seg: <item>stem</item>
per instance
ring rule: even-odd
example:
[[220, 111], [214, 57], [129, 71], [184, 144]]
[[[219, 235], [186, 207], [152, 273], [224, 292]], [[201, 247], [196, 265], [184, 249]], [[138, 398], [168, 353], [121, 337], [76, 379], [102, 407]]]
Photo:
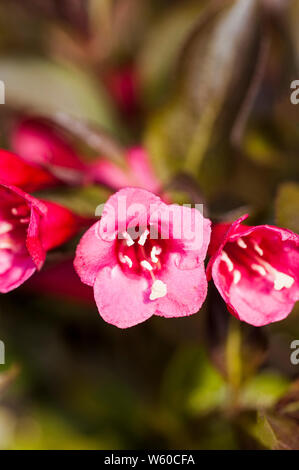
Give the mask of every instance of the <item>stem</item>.
[[228, 330], [226, 348], [226, 364], [228, 380], [229, 385], [231, 389], [231, 394], [230, 399], [232, 408], [236, 409], [238, 405], [239, 392], [242, 378], [242, 371], [241, 348], [241, 324], [239, 320], [232, 316], [230, 316]]

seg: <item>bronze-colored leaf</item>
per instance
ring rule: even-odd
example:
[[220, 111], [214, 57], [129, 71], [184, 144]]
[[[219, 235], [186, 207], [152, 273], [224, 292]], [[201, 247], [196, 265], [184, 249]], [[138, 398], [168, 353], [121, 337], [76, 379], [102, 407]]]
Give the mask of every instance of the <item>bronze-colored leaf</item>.
[[279, 401], [276, 406], [276, 411], [280, 414], [291, 418], [296, 420], [299, 425], [299, 379], [297, 379], [291, 386], [288, 391]]
[[253, 429], [253, 433], [258, 441], [265, 447], [274, 450], [299, 450], [299, 426], [292, 420], [283, 418], [272, 413], [261, 412], [258, 417], [258, 421]]
[[89, 23], [88, 12], [89, 0], [14, 0], [14, 3], [21, 7], [29, 10], [30, 14], [41, 15], [47, 18], [60, 20], [67, 24], [69, 24], [82, 34], [86, 36], [89, 30]]
[[19, 366], [17, 365], [13, 365], [11, 368], [6, 371], [0, 374], [0, 393], [4, 392], [7, 387], [14, 381], [17, 376], [19, 372]]
[[[150, 123], [146, 141], [159, 166], [159, 170], [166, 175], [162, 163], [168, 161], [173, 173], [183, 167], [184, 171], [195, 175], [199, 175], [205, 157], [217, 156], [210, 169], [204, 172], [208, 186], [212, 186], [227, 167], [230, 158], [225, 158], [228, 153], [230, 131], [250, 82], [256, 60], [260, 36], [260, 11], [258, 2], [250, 0], [241, 0], [237, 2], [212, 2], [212, 6], [204, 11], [182, 50], [182, 57], [178, 69], [178, 90], [173, 98], [159, 115], [154, 116]], [[200, 182], [203, 177], [201, 171]]]

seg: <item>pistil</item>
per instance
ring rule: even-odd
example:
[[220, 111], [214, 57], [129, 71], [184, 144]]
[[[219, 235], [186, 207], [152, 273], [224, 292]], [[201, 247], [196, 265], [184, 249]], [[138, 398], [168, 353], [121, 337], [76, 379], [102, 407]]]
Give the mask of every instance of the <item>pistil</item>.
[[150, 276], [152, 282], [149, 300], [154, 300], [163, 297], [167, 294], [167, 287], [165, 283], [156, 277], [156, 273], [160, 271], [161, 267], [161, 262], [159, 257], [162, 253], [162, 247], [157, 244], [153, 245], [153, 242], [148, 237], [150, 233], [148, 229], [145, 229], [138, 240], [133, 240], [131, 236], [128, 232], [123, 232], [118, 251], [118, 257], [119, 261], [123, 267], [123, 269], [128, 269], [127, 273], [134, 272], [139, 275], [142, 275], [142, 271]]

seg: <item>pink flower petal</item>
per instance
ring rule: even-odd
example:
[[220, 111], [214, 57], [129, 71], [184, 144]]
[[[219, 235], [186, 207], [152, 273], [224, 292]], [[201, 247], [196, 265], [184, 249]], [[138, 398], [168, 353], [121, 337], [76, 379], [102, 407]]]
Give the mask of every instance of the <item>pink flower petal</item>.
[[203, 263], [194, 269], [183, 270], [177, 267], [178, 263], [177, 254], [172, 254], [167, 264], [167, 268], [159, 278], [166, 284], [167, 290], [167, 295], [154, 301], [156, 314], [165, 317], [181, 317], [193, 314], [199, 311], [206, 297], [207, 291], [207, 281]]
[[134, 185], [139, 186], [150, 191], [157, 194], [160, 190], [161, 185], [159, 180], [155, 175], [150, 161], [149, 156], [145, 149], [140, 147], [136, 147], [128, 150], [126, 157], [127, 162], [134, 180]]
[[159, 180], [155, 175], [152, 168], [148, 154], [143, 148], [136, 147], [128, 150], [124, 156], [127, 166], [122, 167], [104, 158], [100, 158], [88, 166], [88, 172], [90, 179], [96, 182], [104, 184], [113, 189], [117, 190], [129, 187], [133, 187], [145, 189], [155, 193], [159, 193], [161, 188], [161, 184]]
[[43, 169], [39, 168], [36, 166], [28, 164], [16, 155], [0, 148], [0, 179], [3, 184], [14, 185], [19, 187], [26, 191], [34, 191], [39, 189], [57, 184], [57, 180], [49, 173]]
[[175, 241], [176, 239], [179, 247], [180, 256], [177, 259], [178, 266], [182, 269], [192, 269], [201, 264], [205, 258], [210, 239], [211, 229], [211, 224], [210, 220], [203, 217], [199, 210], [183, 206], [173, 204], [169, 205], [162, 203], [157, 206], [157, 210], [151, 214], [151, 220], [155, 220], [160, 221], [159, 225], [162, 233], [162, 237], [169, 238]]
[[44, 167], [60, 167], [62, 168], [83, 171], [85, 167], [71, 146], [66, 140], [65, 136], [60, 131], [60, 130], [51, 123], [41, 118], [23, 119], [15, 128], [12, 135], [12, 146], [16, 153], [20, 155], [27, 162]]
[[81, 228], [87, 225], [90, 225], [89, 220], [82, 217], [78, 216], [68, 209], [58, 204], [48, 201], [42, 201], [47, 210], [46, 215], [41, 220], [41, 238], [44, 249], [49, 250], [61, 245], [76, 235]]
[[89, 174], [92, 180], [99, 183], [103, 184], [113, 189], [117, 190], [123, 188], [127, 186], [132, 185], [132, 181], [130, 177], [124, 170], [114, 163], [110, 161], [103, 158], [100, 158], [95, 162], [90, 165], [89, 170]]
[[100, 269], [108, 265], [113, 265], [117, 262], [114, 258], [114, 241], [108, 242], [99, 237], [99, 226], [100, 222], [97, 222], [85, 233], [81, 239], [76, 251], [76, 257], [74, 263], [75, 268], [79, 276], [83, 282], [91, 286], [94, 285], [97, 275]]
[[30, 218], [30, 220], [27, 232], [26, 245], [32, 259], [38, 269], [41, 269], [46, 257], [46, 251], [42, 245], [40, 229], [41, 216], [39, 212], [34, 208], [32, 208]]
[[101, 317], [107, 322], [120, 328], [127, 328], [138, 324], [148, 319], [153, 315], [155, 308], [154, 302], [145, 301], [145, 293], [148, 287], [147, 280], [141, 277], [130, 278], [124, 274], [119, 266], [112, 267], [106, 267], [99, 271], [95, 282], [94, 289], [95, 300]]
[[[5, 253], [1, 252], [0, 255], [1, 264], [6, 261], [4, 260], [5, 256], [9, 263], [7, 263], [7, 268], [4, 273], [0, 272], [0, 292], [5, 293], [9, 292], [15, 289], [25, 282], [37, 270], [35, 265], [29, 256], [10, 253]], [[7, 258], [9, 256], [9, 261]]]

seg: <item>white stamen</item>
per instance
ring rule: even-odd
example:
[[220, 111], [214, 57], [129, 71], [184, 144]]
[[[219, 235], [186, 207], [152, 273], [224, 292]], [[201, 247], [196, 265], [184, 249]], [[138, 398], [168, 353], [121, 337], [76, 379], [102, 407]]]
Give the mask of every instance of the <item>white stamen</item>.
[[257, 264], [254, 264], [254, 262], [251, 266], [252, 269], [257, 272], [262, 276], [265, 276], [266, 274], [266, 270], [261, 266]]
[[130, 257], [126, 255], [124, 255], [121, 253], [120, 252], [119, 257], [120, 261], [123, 263], [128, 265], [130, 269], [133, 265], [133, 263]]
[[256, 270], [258, 272], [263, 276], [264, 276], [268, 273], [267, 272], [274, 277], [274, 289], [279, 291], [280, 290], [284, 288], [290, 288], [293, 284], [295, 282], [294, 278], [288, 275], [277, 270], [269, 263], [263, 260], [260, 260], [261, 264], [263, 264], [263, 266], [255, 264], [251, 265], [252, 269]]
[[229, 272], [232, 272], [234, 268], [234, 264], [233, 263], [225, 251], [223, 249], [221, 256], [221, 258], [227, 265]]
[[13, 229], [13, 225], [7, 222], [3, 221], [4, 222], [0, 222], [0, 235], [1, 235], [10, 231]]
[[237, 244], [240, 248], [245, 249], [247, 248], [247, 243], [246, 245], [245, 241], [241, 238], [237, 240]]
[[144, 245], [146, 241], [147, 237], [149, 234], [150, 233], [148, 229], [146, 229], [142, 234], [139, 239], [138, 244], [140, 244], [141, 246], [145, 246]]
[[280, 290], [285, 287], [288, 288], [289, 288], [293, 285], [294, 281], [294, 278], [284, 273], [283, 273], [276, 271], [276, 273], [274, 281], [274, 289], [279, 291]]
[[123, 232], [122, 235], [123, 237], [126, 241], [127, 246], [129, 246], [129, 247], [133, 245], [134, 245], [135, 242], [134, 241], [131, 237], [128, 232]]
[[145, 269], [151, 271], [153, 270], [153, 268], [149, 262], [145, 260], [142, 260], [140, 263], [141, 266]]
[[11, 212], [14, 216], [17, 216], [18, 215], [18, 211], [17, 208], [13, 208], [12, 207]]
[[13, 243], [8, 240], [4, 240], [0, 242], [0, 249], [12, 249], [14, 245], [13, 244]]
[[151, 251], [151, 259], [154, 263], [158, 263], [159, 261], [159, 260], [156, 255], [157, 255], [161, 254], [162, 250], [161, 247], [157, 246], [153, 246], [152, 250]]
[[161, 298], [167, 295], [167, 286], [163, 281], [159, 280], [155, 280], [152, 286], [150, 296], [150, 300], [155, 300], [159, 298]]
[[238, 284], [241, 278], [241, 275], [240, 271], [239, 271], [235, 269], [233, 273], [233, 282], [235, 285]]
[[263, 256], [264, 252], [263, 251], [257, 243], [254, 243], [253, 246], [254, 246], [254, 250], [261, 256]]

